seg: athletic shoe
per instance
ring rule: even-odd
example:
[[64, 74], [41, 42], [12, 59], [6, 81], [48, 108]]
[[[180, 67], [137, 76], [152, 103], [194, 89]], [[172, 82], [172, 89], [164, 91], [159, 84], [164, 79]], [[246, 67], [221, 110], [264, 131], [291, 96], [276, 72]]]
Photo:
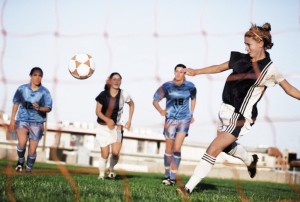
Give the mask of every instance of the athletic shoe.
[[16, 172], [22, 172], [23, 170], [23, 165], [24, 163], [17, 162], [16, 169], [15, 167]]
[[98, 180], [104, 180], [104, 176], [98, 176]]
[[253, 155], [252, 156], [253, 160], [249, 166], [247, 166], [248, 172], [251, 178], [255, 177], [257, 169], [256, 168], [258, 160], [258, 156], [255, 154]]
[[116, 175], [114, 172], [110, 171], [108, 175], [108, 178], [111, 179], [115, 179]]
[[164, 177], [162, 181], [162, 184], [167, 185], [165, 184], [169, 183], [169, 181], [170, 177]]
[[187, 188], [183, 186], [181, 186], [176, 189], [176, 193], [182, 197], [184, 197], [188, 198], [190, 193], [190, 190]]
[[164, 182], [166, 183], [163, 183], [164, 185], [169, 186], [174, 186], [176, 184], [175, 180], [174, 180], [169, 179]]

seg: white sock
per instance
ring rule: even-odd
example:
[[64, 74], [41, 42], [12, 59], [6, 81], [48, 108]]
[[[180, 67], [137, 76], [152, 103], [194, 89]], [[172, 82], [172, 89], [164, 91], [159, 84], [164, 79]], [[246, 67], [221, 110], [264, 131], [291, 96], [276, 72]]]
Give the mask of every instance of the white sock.
[[101, 157], [100, 156], [99, 165], [99, 177], [104, 177], [106, 167], [107, 159], [105, 159]]
[[120, 156], [111, 155], [110, 160], [110, 164], [109, 171], [112, 172], [113, 172], [114, 168], [114, 166], [118, 163], [119, 157]]
[[201, 180], [208, 175], [208, 174], [211, 170], [213, 165], [215, 164], [216, 158], [213, 157], [205, 153], [200, 161], [196, 167], [193, 174], [185, 186], [187, 188], [192, 192], [192, 191]]
[[251, 155], [246, 151], [244, 147], [239, 144], [237, 144], [232, 150], [227, 153], [232, 156], [240, 159], [248, 166], [250, 165], [253, 160], [252, 155]]

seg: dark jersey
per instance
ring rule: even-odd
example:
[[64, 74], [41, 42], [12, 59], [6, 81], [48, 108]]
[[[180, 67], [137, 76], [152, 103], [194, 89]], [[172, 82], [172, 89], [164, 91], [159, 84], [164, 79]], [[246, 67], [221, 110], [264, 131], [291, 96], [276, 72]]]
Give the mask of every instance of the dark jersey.
[[[131, 98], [127, 93], [120, 89], [118, 93], [115, 97], [112, 97], [109, 92], [110, 91], [103, 91], [94, 99], [102, 105], [102, 109], [101, 112], [106, 116], [111, 118], [115, 123], [116, 124], [120, 124], [121, 115], [123, 111], [123, 107], [125, 102], [128, 103], [131, 101]], [[106, 125], [105, 121], [104, 121], [98, 117], [97, 116], [97, 121], [99, 124]]]
[[252, 64], [249, 54], [245, 54], [237, 52], [231, 52], [229, 63], [229, 68], [232, 69], [232, 73], [228, 77], [225, 84], [222, 97], [224, 103], [231, 105], [235, 108], [235, 112], [242, 114], [246, 118], [250, 120], [254, 121], [258, 113], [257, 108], [257, 104], [263, 95], [265, 91], [268, 86], [273, 86], [283, 80], [282, 76], [277, 70], [274, 66], [270, 58], [269, 53], [266, 52], [266, 57], [263, 59]]

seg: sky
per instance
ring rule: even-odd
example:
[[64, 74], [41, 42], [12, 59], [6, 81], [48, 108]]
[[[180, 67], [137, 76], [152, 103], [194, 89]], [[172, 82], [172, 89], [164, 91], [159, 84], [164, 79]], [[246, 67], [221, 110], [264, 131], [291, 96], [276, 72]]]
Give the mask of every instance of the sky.
[[[0, 58], [0, 111], [11, 115], [12, 98], [18, 86], [29, 81], [30, 68], [38, 65], [44, 70], [43, 85], [49, 89], [53, 98], [53, 109], [48, 115], [48, 122], [55, 123], [62, 122], [96, 123], [95, 109], [96, 105], [95, 98], [103, 89], [105, 81], [111, 72], [119, 72], [123, 78], [121, 88], [129, 93], [135, 103], [135, 110], [132, 127], [156, 133], [161, 133], [164, 120], [154, 108], [152, 104], [153, 94], [162, 83], [173, 79], [174, 75], [173, 68], [180, 63], [192, 68], [200, 68], [229, 61], [230, 51], [245, 52], [244, 40], [243, 36], [253, 23], [260, 25], [266, 22], [271, 23], [274, 46], [269, 52], [275, 65], [291, 84], [300, 89], [300, 73], [299, 69], [300, 45], [300, 0], [283, 1], [263, 0], [229, 0], [225, 3], [221, 0], [128, 0], [124, 1], [108, 0], [25, 0], [0, 0], [1, 11]], [[239, 139], [240, 143], [250, 147], [275, 146], [282, 150], [289, 149], [300, 154], [300, 112], [299, 101], [287, 96], [278, 85], [269, 89], [258, 105], [259, 115], [256, 123], [250, 133]], [[220, 74], [192, 77], [188, 77], [197, 87], [197, 103], [194, 115], [196, 122], [191, 125], [189, 136], [185, 141], [209, 143], [215, 136], [218, 113], [221, 102], [221, 95], [226, 77], [231, 72], [227, 71]], [[95, 73], [87, 80], [79, 80], [71, 76], [67, 69], [69, 61], [76, 53], [86, 53], [91, 55], [95, 62]], [[125, 107], [124, 116], [128, 115]]]

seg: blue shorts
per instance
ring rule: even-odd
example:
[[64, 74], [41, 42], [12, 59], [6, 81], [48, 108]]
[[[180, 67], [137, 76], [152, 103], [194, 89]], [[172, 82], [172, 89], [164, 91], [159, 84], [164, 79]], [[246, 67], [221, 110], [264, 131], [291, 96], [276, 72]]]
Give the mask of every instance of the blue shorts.
[[38, 141], [42, 138], [44, 130], [44, 126], [43, 123], [29, 122], [20, 121], [16, 121], [16, 129], [20, 129], [24, 128], [28, 130], [28, 135], [29, 139], [36, 141]]
[[166, 119], [164, 127], [164, 129], [163, 133], [166, 139], [170, 139], [175, 140], [177, 132], [178, 133], [185, 133], [187, 137], [191, 121], [191, 118], [188, 119], [180, 120], [170, 119]]

